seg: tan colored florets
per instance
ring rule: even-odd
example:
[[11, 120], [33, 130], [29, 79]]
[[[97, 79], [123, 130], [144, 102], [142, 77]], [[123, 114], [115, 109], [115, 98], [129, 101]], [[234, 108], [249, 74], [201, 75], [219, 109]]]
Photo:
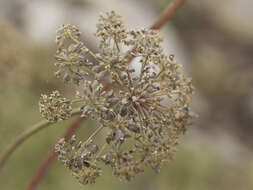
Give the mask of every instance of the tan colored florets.
[[59, 47], [62, 47], [64, 44], [66, 40], [71, 39], [77, 39], [79, 38], [81, 33], [80, 33], [79, 29], [75, 26], [71, 25], [67, 24], [69, 25], [62, 25], [57, 31], [56, 42]]
[[[121, 16], [117, 14], [113, 11], [112, 11], [110, 12], [105, 13], [105, 15], [101, 14], [99, 17], [99, 23], [95, 26], [97, 26], [97, 29], [96, 36], [100, 38], [100, 42], [99, 47], [100, 48], [109, 53], [108, 50], [110, 51], [114, 45], [115, 46], [118, 52], [120, 49], [120, 44], [124, 42], [125, 41], [127, 37], [127, 33], [125, 28], [121, 19]], [[117, 42], [115, 45], [115, 40]]]
[[77, 142], [75, 136], [72, 136], [72, 137], [69, 142], [65, 142], [64, 138], [60, 139], [58, 143], [57, 145], [56, 143], [55, 149], [58, 154], [58, 159], [68, 168], [72, 171], [72, 175], [82, 184], [91, 184], [95, 183], [96, 178], [101, 175], [101, 169], [96, 165], [95, 161], [96, 155], [98, 151], [98, 146], [92, 143], [92, 140], [88, 140], [84, 142]]
[[54, 91], [49, 95], [44, 95], [42, 94], [39, 102], [40, 112], [42, 116], [50, 122], [56, 122], [60, 120], [65, 120], [69, 118], [71, 114], [72, 109], [70, 105], [70, 100], [61, 97], [59, 92], [58, 91]]
[[[94, 183], [96, 178], [101, 174], [100, 164], [104, 164], [112, 168], [113, 174], [121, 179], [130, 180], [143, 171], [147, 166], [158, 172], [163, 164], [172, 159], [175, 152], [179, 137], [186, 131], [188, 123], [191, 118], [189, 105], [193, 91], [193, 87], [189, 78], [185, 77], [180, 69], [180, 65], [175, 61], [173, 55], [168, 56], [164, 53], [161, 45], [162, 39], [158, 31], [148, 29], [144, 29], [127, 31], [118, 15], [113, 11], [99, 17], [96, 34], [100, 40], [100, 53], [93, 53], [79, 40], [80, 32], [76, 27], [69, 25], [59, 28], [57, 40], [58, 48], [56, 55], [57, 76], [63, 78], [64, 82], [72, 83], [78, 86], [77, 100], [72, 101], [77, 101], [83, 116], [98, 121], [99, 126], [87, 141], [75, 144], [73, 139], [69, 142], [62, 139], [56, 146], [56, 150], [59, 154], [59, 158], [72, 172], [75, 177], [83, 184]], [[44, 95], [41, 101], [41, 111], [43, 115], [53, 121], [57, 121], [62, 115], [53, 116], [60, 110], [64, 111], [69, 105], [66, 100]], [[136, 71], [127, 58], [129, 54], [138, 60], [141, 67], [140, 72]], [[102, 131], [106, 142], [97, 144], [92, 143], [96, 140], [96, 135]], [[57, 106], [62, 105], [64, 109]], [[88, 58], [92, 56], [92, 61]]]

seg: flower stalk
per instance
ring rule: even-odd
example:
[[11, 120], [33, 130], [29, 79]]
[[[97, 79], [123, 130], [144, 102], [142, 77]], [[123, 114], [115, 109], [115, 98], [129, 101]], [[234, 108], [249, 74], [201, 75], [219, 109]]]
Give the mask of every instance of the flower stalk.
[[[30, 127], [21, 134], [20, 135], [20, 136], [16, 138], [14, 142], [7, 147], [5, 151], [1, 154], [0, 159], [0, 169], [2, 168], [9, 157], [14, 151], [30, 137], [32, 136], [43, 129], [44, 129], [52, 125], [54, 123], [52, 123], [47, 120], [43, 120], [39, 122]], [[77, 115], [81, 113], [80, 110], [74, 110], [71, 114], [71, 116], [73, 116]]]

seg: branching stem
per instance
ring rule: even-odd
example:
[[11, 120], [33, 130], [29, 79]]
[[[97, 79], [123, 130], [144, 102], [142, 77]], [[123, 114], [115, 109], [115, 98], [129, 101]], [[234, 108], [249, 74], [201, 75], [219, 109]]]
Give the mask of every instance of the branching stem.
[[[31, 127], [30, 127], [26, 130], [17, 138], [16, 138], [14, 142], [7, 147], [5, 151], [1, 154], [0, 159], [0, 169], [1, 169], [9, 157], [14, 151], [15, 150], [26, 140], [30, 137], [38, 132], [43, 129], [53, 124], [55, 124], [45, 120], [43, 120], [35, 124]], [[78, 109], [79, 110], [75, 110], [72, 112], [72, 116], [79, 114], [80, 114], [80, 110]]]
[[[46, 155], [45, 155], [38, 168], [27, 185], [26, 190], [35, 190], [38, 185], [41, 179], [42, 179], [46, 172], [48, 168], [57, 155], [55, 151], [55, 145], [52, 145], [52, 146]], [[82, 122], [85, 118], [81, 118], [79, 115], [78, 117], [74, 119], [74, 120], [66, 130], [61, 137], [66, 139], [67, 140], [72, 136], [75, 131], [79, 128]]]

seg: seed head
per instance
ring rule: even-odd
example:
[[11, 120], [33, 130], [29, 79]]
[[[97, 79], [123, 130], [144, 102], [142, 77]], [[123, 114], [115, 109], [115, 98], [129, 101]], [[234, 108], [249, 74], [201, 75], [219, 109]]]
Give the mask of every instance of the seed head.
[[81, 142], [76, 142], [76, 140], [75, 136], [72, 136], [71, 140], [67, 143], [64, 138], [60, 139], [56, 145], [55, 146], [55, 150], [58, 154], [58, 159], [68, 168], [72, 171], [72, 175], [82, 184], [91, 184], [95, 183], [96, 178], [101, 175], [101, 170], [94, 161], [95, 160], [95, 156], [98, 150], [98, 146], [96, 145], [92, 145], [92, 141]]
[[54, 91], [49, 95], [42, 94], [39, 102], [39, 106], [41, 115], [50, 122], [56, 122], [60, 120], [65, 120], [69, 118], [71, 114], [72, 109], [70, 105], [70, 100], [66, 99], [67, 98], [62, 98], [59, 92], [60, 91]]
[[[94, 183], [96, 178], [101, 174], [100, 164], [104, 164], [112, 168], [113, 174], [120, 179], [131, 180], [138, 174], [144, 171], [148, 166], [158, 173], [162, 165], [172, 159], [175, 153], [179, 138], [186, 130], [191, 118], [189, 104], [194, 90], [190, 78], [185, 77], [181, 71], [181, 67], [175, 60], [174, 55], [166, 56], [161, 45], [162, 39], [158, 31], [149, 29], [127, 30], [123, 24], [119, 15], [113, 11], [100, 16], [96, 34], [100, 41], [99, 45], [100, 53], [94, 53], [88, 49], [80, 39], [80, 32], [75, 26], [69, 25], [63, 26], [58, 30], [57, 39], [58, 49], [56, 55], [57, 76], [62, 78], [64, 82], [72, 83], [78, 87], [77, 97], [78, 107], [83, 112], [81, 116], [96, 120], [100, 126], [86, 141], [77, 143], [74, 137], [69, 141], [61, 140], [55, 147], [61, 161], [70, 169], [73, 175], [83, 184]], [[56, 92], [49, 96], [43, 95], [40, 102], [41, 112], [44, 117], [53, 122], [68, 118], [71, 110], [70, 103]], [[138, 73], [126, 57], [130, 54], [139, 64], [141, 68]], [[96, 136], [102, 130], [104, 135], [104, 143], [95, 144]]]

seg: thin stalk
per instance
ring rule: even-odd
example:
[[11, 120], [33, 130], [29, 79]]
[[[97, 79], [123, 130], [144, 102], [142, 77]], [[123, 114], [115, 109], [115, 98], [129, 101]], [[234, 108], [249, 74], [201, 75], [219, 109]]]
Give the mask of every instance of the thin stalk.
[[71, 104], [80, 103], [84, 101], [83, 98], [77, 98], [79, 99], [75, 99], [71, 101]]
[[[50, 165], [52, 163], [56, 156], [57, 155], [55, 151], [55, 143], [50, 149], [46, 155], [45, 155], [43, 160], [41, 162], [37, 170], [34, 174], [31, 181], [29, 183], [26, 188], [26, 190], [34, 190], [38, 185], [41, 179], [42, 179]], [[67, 140], [72, 136], [75, 131], [79, 128], [84, 118], [81, 118], [79, 115], [66, 130], [61, 137], [66, 139]]]
[[171, 17], [183, 4], [186, 1], [184, 0], [172, 0], [167, 7], [157, 19], [154, 23], [150, 28], [156, 30], [160, 29]]
[[[83, 44], [83, 48], [88, 51], [89, 54], [99, 63], [100, 62], [95, 54], [90, 50]], [[81, 42], [75, 38], [70, 34], [72, 33], [68, 33], [70, 37], [75, 43], [79, 44]]]
[[[14, 151], [15, 150], [26, 140], [30, 137], [38, 132], [43, 129], [55, 123], [52, 123], [46, 120], [43, 120], [39, 122], [30, 127], [26, 130], [18, 137], [16, 138], [14, 142], [7, 147], [5, 151], [1, 154], [0, 159], [0, 169], [1, 169], [7, 160]], [[79, 114], [80, 114], [80, 110], [78, 109], [79, 110], [74, 110], [71, 115], [72, 116]]]
[[114, 34], [114, 41], [117, 48], [118, 52], [120, 52], [120, 48], [115, 36]]
[[105, 150], [108, 145], [106, 142], [102, 147], [101, 149], [96, 156], [96, 157], [93, 162], [92, 164], [95, 164], [97, 160], [100, 156], [104, 150]]
[[87, 142], [88, 142], [99, 133], [99, 131], [103, 129], [105, 127], [102, 125], [98, 127], [95, 129], [95, 130], [89, 137], [86, 141]]
[[148, 54], [144, 62], [141, 67], [140, 77], [140, 81], [142, 78], [144, 73], [144, 69], [147, 63], [149, 56]]

